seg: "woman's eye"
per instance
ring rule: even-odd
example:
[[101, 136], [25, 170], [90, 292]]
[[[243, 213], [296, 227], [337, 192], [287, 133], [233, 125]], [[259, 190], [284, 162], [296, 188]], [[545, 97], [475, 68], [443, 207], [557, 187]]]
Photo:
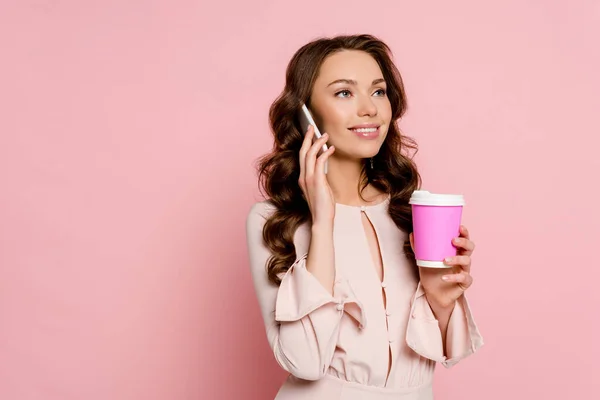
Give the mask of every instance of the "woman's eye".
[[376, 93], [380, 93], [380, 96], [385, 96], [386, 94], [386, 90], [384, 89], [380, 89], [375, 92]]
[[[336, 93], [337, 98], [338, 97], [346, 97], [350, 96], [351, 92], [347, 90], [343, 90]], [[343, 96], [340, 96], [341, 95]]]

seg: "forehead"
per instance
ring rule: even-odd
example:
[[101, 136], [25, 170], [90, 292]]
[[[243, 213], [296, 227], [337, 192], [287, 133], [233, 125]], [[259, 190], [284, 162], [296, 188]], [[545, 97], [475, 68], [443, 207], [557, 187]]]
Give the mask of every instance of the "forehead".
[[378, 64], [374, 58], [366, 52], [353, 50], [345, 50], [332, 54], [326, 58], [320, 68], [318, 77], [315, 83], [318, 85], [326, 85], [335, 80], [340, 79], [352, 79], [357, 81], [359, 85], [364, 84], [370, 84], [374, 79], [383, 78], [383, 74]]

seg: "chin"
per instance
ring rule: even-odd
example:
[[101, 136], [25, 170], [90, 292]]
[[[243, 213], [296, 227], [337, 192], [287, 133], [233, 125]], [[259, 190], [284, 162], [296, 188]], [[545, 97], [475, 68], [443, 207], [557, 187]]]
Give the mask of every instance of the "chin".
[[379, 152], [383, 144], [383, 140], [382, 142], [378, 141], [375, 141], [375, 142], [367, 144], [363, 144], [359, 150], [358, 152], [361, 154], [361, 158], [370, 158], [376, 156]]
[[385, 137], [381, 137], [374, 140], [369, 140], [359, 139], [358, 142], [355, 138], [339, 143], [333, 143], [336, 147], [336, 152], [333, 154], [338, 154], [347, 158], [360, 160], [361, 159], [368, 159], [377, 155], [382, 147]]
[[371, 149], [366, 148], [356, 149], [352, 149], [355, 151], [349, 151], [348, 154], [351, 158], [358, 159], [368, 159], [376, 156], [379, 152], [381, 146], [375, 146]]

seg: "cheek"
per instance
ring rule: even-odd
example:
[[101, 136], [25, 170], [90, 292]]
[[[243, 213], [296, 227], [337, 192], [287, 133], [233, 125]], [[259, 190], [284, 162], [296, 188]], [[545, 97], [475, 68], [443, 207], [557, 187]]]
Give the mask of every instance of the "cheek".
[[381, 110], [382, 117], [389, 125], [389, 123], [391, 120], [392, 112], [391, 105], [389, 101], [390, 100], [386, 100], [385, 104], [383, 104]]
[[348, 121], [348, 117], [347, 112], [343, 107], [337, 106], [335, 107], [331, 106], [324, 109], [323, 116], [323, 127], [332, 136], [346, 129]]

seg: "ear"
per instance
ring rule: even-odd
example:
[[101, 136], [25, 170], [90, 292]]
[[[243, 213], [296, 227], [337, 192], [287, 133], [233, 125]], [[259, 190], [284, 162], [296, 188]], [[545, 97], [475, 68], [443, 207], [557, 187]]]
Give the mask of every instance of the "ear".
[[413, 252], [413, 254], [415, 250], [414, 249], [414, 239], [412, 231], [409, 235], [409, 238], [411, 246]]

